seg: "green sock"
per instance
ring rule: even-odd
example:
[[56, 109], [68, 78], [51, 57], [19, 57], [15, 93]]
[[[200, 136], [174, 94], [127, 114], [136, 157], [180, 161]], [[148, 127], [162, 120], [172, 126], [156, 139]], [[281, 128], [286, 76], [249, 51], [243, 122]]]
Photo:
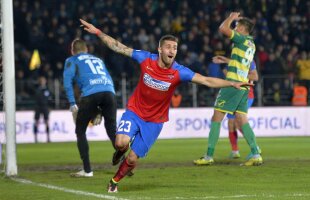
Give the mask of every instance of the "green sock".
[[243, 133], [244, 137], [246, 140], [251, 149], [251, 153], [254, 154], [259, 154], [256, 142], [255, 136], [253, 131], [249, 124], [250, 123], [245, 123], [247, 124], [242, 125], [242, 128], [241, 126]]
[[207, 156], [213, 157], [215, 146], [219, 138], [221, 122], [213, 122], [212, 120], [211, 126], [210, 133], [209, 131], [208, 145]]

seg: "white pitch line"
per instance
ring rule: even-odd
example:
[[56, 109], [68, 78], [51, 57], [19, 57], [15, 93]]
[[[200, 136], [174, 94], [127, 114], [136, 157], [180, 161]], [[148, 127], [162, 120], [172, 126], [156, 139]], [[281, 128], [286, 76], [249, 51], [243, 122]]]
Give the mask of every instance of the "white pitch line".
[[[309, 197], [310, 195], [310, 194], [306, 194], [295, 193], [291, 194], [283, 194], [279, 196], [280, 195], [266, 194], [257, 195], [255, 194], [251, 195], [247, 195], [239, 194], [241, 195], [221, 196], [213, 196], [193, 197], [179, 197], [159, 198], [155, 198], [158, 199], [162, 200], [175, 199], [179, 200], [196, 199], [200, 199], [198, 200], [207, 199], [242, 199], [246, 199], [256, 197], [270, 198], [291, 197]], [[116, 196], [105, 195], [88, 192], [70, 189], [65, 188], [48, 184], [41, 183], [37, 183], [29, 180], [17, 178], [11, 178], [11, 180], [21, 183], [31, 185], [33, 185], [50, 189], [61, 191], [68, 193], [72, 193], [78, 195], [91, 196], [102, 199], [113, 200], [129, 200], [129, 199], [114, 197]], [[154, 198], [148, 197], [137, 197], [138, 200], [152, 199]]]
[[93, 193], [89, 192], [81, 191], [77, 190], [69, 189], [62, 187], [52, 185], [48, 184], [41, 183], [37, 183], [29, 180], [17, 178], [11, 178], [11, 180], [21, 183], [31, 185], [33, 185], [50, 189], [61, 191], [68, 193], [72, 193], [78, 195], [90, 196], [102, 199], [113, 200], [128, 200], [130, 199], [126, 199], [113, 196], [100, 194]]

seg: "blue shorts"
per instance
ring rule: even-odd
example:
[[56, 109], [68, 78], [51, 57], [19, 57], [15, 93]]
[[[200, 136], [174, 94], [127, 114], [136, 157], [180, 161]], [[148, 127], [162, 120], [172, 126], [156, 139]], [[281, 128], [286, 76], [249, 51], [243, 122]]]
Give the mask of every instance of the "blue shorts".
[[129, 136], [131, 141], [130, 148], [136, 153], [138, 157], [145, 157], [150, 149], [157, 139], [162, 129], [163, 125], [163, 123], [161, 123], [147, 122], [143, 120], [133, 112], [129, 110], [126, 110], [123, 114], [120, 121], [116, 134], [124, 134]]
[[[249, 109], [252, 105], [254, 101], [254, 99], [253, 98], [249, 98], [248, 101], [248, 107]], [[227, 114], [227, 118], [230, 119], [235, 119], [235, 115], [231, 114]]]

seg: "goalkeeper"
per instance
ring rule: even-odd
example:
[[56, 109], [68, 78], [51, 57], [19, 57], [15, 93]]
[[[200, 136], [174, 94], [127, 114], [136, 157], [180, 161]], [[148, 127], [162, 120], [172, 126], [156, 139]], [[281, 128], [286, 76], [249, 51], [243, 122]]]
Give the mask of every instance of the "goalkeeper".
[[[116, 109], [117, 109], [115, 93], [113, 81], [103, 61], [99, 58], [89, 54], [86, 42], [80, 39], [75, 39], [71, 45], [71, 52], [72, 56], [66, 59], [63, 74], [64, 86], [67, 97], [70, 103], [70, 107], [76, 127], [75, 132], [77, 136], [77, 144], [80, 156], [83, 163], [83, 170], [76, 173], [71, 174], [71, 176], [78, 177], [92, 177], [93, 173], [91, 167], [89, 157], [89, 147], [86, 135], [86, 130], [90, 121], [93, 125], [97, 125], [101, 123], [102, 115], [104, 118], [104, 124], [108, 135], [114, 148], [115, 141], [116, 123]], [[74, 89], [73, 85], [75, 81], [81, 91], [81, 96], [79, 106], [77, 106], [74, 94]]]

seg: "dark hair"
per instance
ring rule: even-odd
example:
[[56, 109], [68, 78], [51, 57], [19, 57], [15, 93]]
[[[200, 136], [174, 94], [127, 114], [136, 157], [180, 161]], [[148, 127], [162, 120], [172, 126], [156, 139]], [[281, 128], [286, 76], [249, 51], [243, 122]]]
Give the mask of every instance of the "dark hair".
[[81, 39], [75, 39], [74, 41], [73, 39], [72, 46], [72, 50], [74, 53], [83, 52], [87, 50], [87, 45], [85, 41]]
[[159, 41], [159, 46], [161, 47], [163, 45], [164, 41], [168, 40], [169, 41], [173, 41], [177, 43], [178, 43], [178, 38], [172, 35], [165, 35], [161, 37]]
[[248, 18], [245, 17], [241, 18], [239, 21], [238, 19], [238, 24], [239, 24], [243, 25], [246, 29], [246, 31], [250, 34], [252, 34], [254, 27], [254, 23]]

